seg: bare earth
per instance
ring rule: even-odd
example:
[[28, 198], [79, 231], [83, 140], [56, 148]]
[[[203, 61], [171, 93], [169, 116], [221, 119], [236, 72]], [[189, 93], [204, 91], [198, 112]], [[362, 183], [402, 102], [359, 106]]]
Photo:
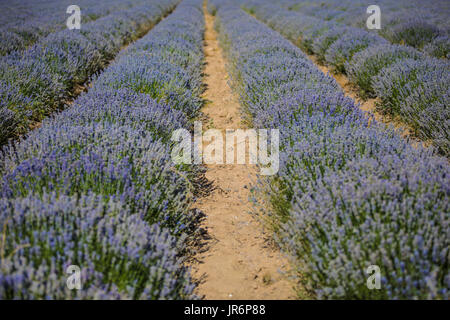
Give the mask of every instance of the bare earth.
[[[251, 204], [248, 200], [250, 185], [256, 178], [257, 168], [253, 165], [207, 165], [206, 178], [214, 183], [216, 189], [209, 195], [200, 199], [194, 206], [205, 213], [206, 217], [202, 225], [211, 239], [207, 240], [205, 252], [197, 253], [190, 265], [194, 279], [200, 282], [196, 293], [206, 299], [295, 299], [294, 285], [283, 272], [288, 269], [288, 261], [270, 241], [271, 235], [265, 233], [257, 220], [250, 214]], [[205, 45], [206, 67], [204, 80], [208, 87], [203, 97], [210, 101], [202, 110], [207, 118], [203, 124], [203, 128], [228, 129], [245, 128], [240, 119], [238, 99], [227, 83], [228, 76], [222, 51], [218, 44], [216, 32], [213, 28], [214, 19], [205, 9], [206, 26]]]

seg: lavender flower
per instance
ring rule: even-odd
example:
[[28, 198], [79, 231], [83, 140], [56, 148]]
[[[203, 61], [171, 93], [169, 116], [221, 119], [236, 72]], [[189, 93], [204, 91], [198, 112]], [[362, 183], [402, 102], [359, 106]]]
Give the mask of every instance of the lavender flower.
[[[448, 176], [450, 168], [447, 159], [437, 156], [432, 148], [413, 147], [391, 128], [376, 122], [358, 108], [351, 99], [347, 98], [331, 78], [322, 74], [298, 48], [264, 25], [245, 13], [233, 2], [224, 3], [217, 0], [212, 2], [217, 11], [219, 38], [229, 58], [233, 81], [249, 119], [256, 127], [280, 129], [280, 171], [276, 176], [260, 179], [255, 191], [265, 200], [259, 207], [276, 229], [276, 240], [289, 254], [303, 280], [316, 297], [326, 299], [346, 298], [355, 299], [410, 299], [414, 298], [447, 299], [450, 286], [450, 273], [448, 267], [450, 230], [449, 207], [450, 186]], [[381, 268], [382, 283], [380, 290], [369, 290], [366, 285], [367, 277], [366, 268], [374, 263]], [[278, 13], [273, 5], [264, 2], [266, 6], [252, 7], [259, 17], [259, 9], [267, 16]]]
[[[6, 224], [7, 245], [4, 257], [0, 262], [0, 299], [195, 299], [194, 286], [182, 262], [186, 242], [192, 239], [199, 212], [190, 210], [190, 204], [193, 200], [193, 181], [202, 169], [185, 166], [174, 166], [170, 157], [172, 131], [181, 128], [190, 129], [190, 121], [201, 107], [204, 23], [200, 0], [183, 0], [173, 13], [120, 55], [116, 61], [93, 79], [93, 88], [78, 97], [70, 108], [44, 120], [41, 127], [22, 137], [17, 143], [4, 146], [0, 154], [0, 225]], [[81, 267], [82, 291], [70, 291], [66, 285], [67, 275], [64, 270], [72, 263]], [[150, 13], [144, 10], [138, 14], [144, 20], [161, 14], [161, 10]], [[157, 88], [169, 88], [163, 95], [157, 90], [142, 90], [141, 84], [151, 85]], [[116, 16], [116, 23], [120, 25], [128, 21]], [[163, 71], [167, 73], [167, 77], [153, 77]], [[90, 37], [92, 33], [80, 34], [76, 37]]]

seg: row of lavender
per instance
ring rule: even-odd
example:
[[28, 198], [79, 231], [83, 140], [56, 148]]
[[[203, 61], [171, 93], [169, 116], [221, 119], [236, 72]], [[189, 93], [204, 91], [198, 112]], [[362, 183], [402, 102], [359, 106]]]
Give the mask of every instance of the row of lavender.
[[[261, 180], [257, 189], [260, 195], [272, 204], [264, 214], [273, 223], [279, 244], [289, 252], [301, 278], [317, 298], [449, 298], [450, 281], [449, 262], [450, 235], [449, 220], [449, 166], [447, 160], [433, 155], [430, 150], [412, 147], [394, 132], [382, 125], [368, 119], [352, 100], [346, 97], [332, 78], [320, 72], [298, 48], [230, 2], [213, 1], [209, 8], [213, 13], [217, 11], [220, 40], [229, 58], [232, 75], [244, 109], [258, 128], [278, 128], [280, 132], [280, 170], [278, 176]], [[381, 270], [381, 290], [371, 290], [366, 286], [368, 275], [365, 270], [371, 265], [377, 265]]]
[[[444, 0], [433, 0], [425, 2], [418, 0], [404, 0], [396, 1], [382, 0], [375, 3], [380, 7], [382, 24], [381, 29], [377, 30], [378, 34], [393, 43], [406, 44], [433, 56], [440, 58], [450, 58], [450, 25], [448, 19], [450, 8], [448, 1]], [[365, 0], [356, 1], [352, 0], [332, 0], [320, 1], [298, 0], [283, 0], [279, 3], [290, 9], [299, 11], [305, 14], [322, 19], [365, 29], [368, 16], [366, 11], [370, 3]]]
[[47, 115], [59, 108], [71, 97], [77, 85], [84, 83], [91, 76], [105, 67], [124, 45], [138, 38], [146, 32], [174, 7], [178, 0], [166, 0], [160, 1], [150, 0], [144, 4], [125, 10], [119, 11], [90, 23], [85, 24], [81, 30], [70, 30], [66, 29], [49, 35], [39, 41], [27, 50], [23, 52], [14, 52], [6, 56], [0, 57], [0, 145], [4, 144], [10, 137], [27, 132], [31, 123], [40, 121]]
[[[159, 24], [146, 36], [132, 45], [94, 81], [92, 89], [77, 98], [73, 106], [50, 118], [45, 119], [41, 127], [31, 132], [13, 147], [4, 147], [0, 160], [0, 223], [2, 230], [0, 265], [0, 299], [68, 299], [72, 298], [95, 299], [172, 299], [195, 298], [189, 273], [182, 265], [181, 257], [186, 242], [191, 238], [197, 213], [189, 211], [195, 169], [173, 165], [170, 156], [170, 138], [172, 130], [191, 127], [190, 122], [201, 106], [204, 20], [200, 0], [184, 0], [171, 15]], [[81, 271], [81, 290], [70, 290], [66, 285], [68, 265], [78, 265]]]
[[429, 57], [410, 47], [390, 44], [383, 38], [370, 32], [307, 16], [297, 12], [285, 10], [267, 0], [246, 1], [245, 6], [260, 19], [307, 52], [315, 54], [318, 58], [319, 62], [327, 64], [333, 68], [335, 72], [347, 74], [351, 82], [359, 88], [363, 97], [379, 97], [378, 111], [394, 116], [398, 116], [414, 130], [416, 135], [425, 140], [432, 140], [435, 146], [445, 155], [450, 155], [450, 110], [448, 106], [450, 91], [450, 65], [449, 61]]
[[[0, 55], [4, 55], [16, 51], [22, 51], [40, 39], [52, 33], [66, 28], [66, 22], [70, 15], [66, 13], [67, 8], [72, 4], [72, 1], [51, 0], [43, 1], [25, 0], [14, 0], [0, 3]], [[77, 3], [81, 10], [81, 23], [84, 24], [93, 21], [117, 11], [129, 9], [135, 6], [145, 4], [145, 0], [117, 0], [107, 1], [79, 0]]]

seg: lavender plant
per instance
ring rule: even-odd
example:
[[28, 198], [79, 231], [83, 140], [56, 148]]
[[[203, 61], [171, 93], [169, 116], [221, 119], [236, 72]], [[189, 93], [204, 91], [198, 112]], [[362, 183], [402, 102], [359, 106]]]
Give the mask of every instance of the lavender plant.
[[[132, 45], [111, 65], [93, 80], [93, 87], [76, 99], [72, 107], [44, 120], [41, 127], [24, 136], [19, 142], [2, 147], [0, 159], [0, 221], [8, 243], [0, 261], [0, 299], [196, 299], [188, 272], [182, 264], [186, 241], [193, 237], [193, 226], [199, 217], [188, 208], [193, 199], [193, 181], [201, 169], [174, 165], [170, 158], [170, 137], [173, 129], [190, 128], [191, 119], [201, 107], [204, 23], [200, 0], [184, 0], [171, 15], [159, 24], [147, 35]], [[144, 82], [148, 75], [157, 74], [162, 70], [182, 80], [172, 82], [170, 95], [156, 96], [152, 92], [140, 90], [139, 83]], [[65, 269], [71, 264], [80, 265], [82, 289], [78, 291], [67, 290]], [[154, 77], [154, 87], [166, 87], [169, 77]], [[193, 94], [185, 96], [187, 89]]]
[[373, 34], [359, 30], [352, 31], [348, 30], [345, 34], [330, 45], [326, 52], [325, 57], [326, 62], [338, 73], [346, 73], [345, 64], [351, 60], [354, 54], [370, 46], [377, 45], [387, 44], [387, 41]]
[[442, 35], [435, 38], [428, 44], [424, 46], [423, 51], [427, 53], [432, 56], [439, 58], [445, 58], [450, 59], [450, 42], [449, 37], [445, 35]]
[[[69, 197], [46, 193], [37, 197], [31, 195], [21, 198], [10, 199], [2, 198], [0, 202], [0, 222], [2, 229], [2, 255], [0, 259], [0, 298], [5, 299], [166, 299], [193, 298], [193, 289], [188, 273], [182, 266], [178, 257], [179, 241], [157, 225], [149, 225], [144, 218], [145, 213], [140, 212], [134, 213], [119, 201], [106, 201], [100, 196], [89, 194]], [[82, 286], [80, 290], [70, 290], [66, 284], [68, 275], [66, 271], [69, 265], [78, 265], [82, 271], [80, 277]]]
[[423, 57], [421, 53], [413, 49], [404, 46], [396, 45], [383, 44], [378, 46], [371, 46], [366, 49], [355, 54], [351, 60], [346, 63], [345, 70], [350, 81], [358, 86], [361, 90], [361, 95], [364, 97], [375, 97], [375, 92], [373, 86], [373, 80], [383, 68], [387, 67], [399, 60], [408, 58], [417, 60]]
[[6, 143], [7, 139], [9, 136], [10, 132], [12, 132], [17, 124], [17, 120], [15, 115], [14, 112], [10, 111], [10, 110], [6, 108], [2, 107], [0, 107], [0, 144], [2, 144]]
[[[14, 0], [0, 4], [0, 19], [1, 23], [0, 32], [0, 55], [5, 55], [17, 51], [24, 51], [36, 42], [52, 33], [60, 31], [66, 28], [66, 20], [70, 15], [65, 16], [61, 14], [66, 12], [67, 7], [73, 3], [69, 1], [54, 0], [37, 2], [32, 0], [26, 0], [22, 1]], [[81, 0], [76, 3], [80, 7], [82, 24], [86, 24], [119, 11], [121, 11], [145, 4], [145, 0], [117, 0], [103, 1]]]
[[444, 154], [449, 154], [449, 139], [448, 135], [449, 123], [448, 103], [449, 87], [449, 64], [437, 59], [428, 59], [422, 60], [404, 59], [381, 70], [379, 74], [373, 78], [373, 86], [377, 96], [381, 98], [381, 102], [378, 107], [381, 111], [395, 115], [399, 115], [416, 130], [418, 135], [426, 139], [435, 139], [434, 141]]
[[[402, 0], [393, 2], [388, 0], [381, 0], [376, 3], [381, 8], [382, 14], [382, 26], [380, 30], [375, 30], [376, 33], [393, 43], [397, 43], [410, 46], [422, 51], [430, 53], [436, 57], [446, 57], [446, 55], [442, 56], [440, 50], [434, 51], [429, 49], [430, 44], [434, 42], [436, 38], [440, 38], [440, 47], [448, 46], [448, 33], [449, 29], [448, 18], [448, 3], [444, 0], [434, 0], [427, 2], [426, 7], [420, 0]], [[307, 17], [312, 18], [319, 19], [333, 25], [345, 25], [355, 27], [361, 29], [367, 29], [366, 23], [367, 19], [366, 9], [368, 5], [366, 1], [356, 1], [328, 0], [324, 2], [319, 2], [304, 0], [282, 0], [278, 4], [286, 9], [293, 10]]]
[[329, 30], [314, 40], [312, 47], [313, 54], [317, 54], [318, 62], [324, 64], [326, 61], [326, 54], [330, 46], [339, 39], [339, 37], [347, 32], [348, 28], [343, 27], [339, 28], [333, 28]]
[[1, 129], [8, 133], [4, 140], [17, 134], [25, 133], [29, 129], [30, 123], [41, 120], [52, 112], [63, 106], [72, 95], [76, 86], [86, 81], [96, 72], [100, 71], [119, 51], [122, 46], [137, 38], [159, 21], [163, 15], [169, 12], [176, 5], [176, 0], [166, 0], [161, 3], [151, 2], [109, 15], [92, 22], [84, 24], [82, 30], [64, 30], [45, 36], [24, 52], [15, 52], [0, 58], [0, 89], [1, 105], [16, 113], [18, 124], [15, 128], [7, 127]]
[[[274, 225], [278, 242], [293, 258], [293, 262], [313, 295], [319, 298], [411, 299], [416, 298], [448, 299], [450, 285], [449, 258], [449, 166], [447, 160], [436, 155], [432, 149], [414, 148], [396, 132], [370, 118], [357, 107], [351, 99], [347, 98], [331, 78], [322, 74], [299, 50], [282, 37], [248, 15], [232, 3], [216, 5], [220, 40], [228, 56], [235, 86], [245, 108], [256, 127], [280, 129], [280, 171], [276, 176], [261, 180], [257, 187], [256, 201], [262, 197], [271, 204], [270, 209], [263, 212]], [[380, 290], [370, 290], [366, 285], [367, 275], [366, 270], [369, 265], [379, 265], [383, 282]]]
[[[335, 72], [347, 74], [351, 82], [360, 89], [362, 97], [377, 97], [381, 99], [380, 109], [394, 115], [399, 115], [401, 119], [412, 127], [419, 138], [429, 140], [438, 148], [442, 154], [448, 155], [449, 138], [447, 134], [449, 121], [446, 98], [448, 94], [447, 76], [448, 72], [447, 62], [429, 57], [408, 46], [390, 45], [386, 40], [374, 33], [343, 25], [332, 20], [328, 21], [320, 20], [320, 8], [306, 4], [302, 6], [300, 12], [287, 11], [278, 5], [266, 0], [249, 0], [244, 3], [245, 10], [252, 10], [254, 15], [282, 34], [305, 51], [314, 53], [320, 63], [326, 63], [333, 68]], [[416, 60], [422, 73], [418, 79], [412, 74], [412, 80], [404, 78], [411, 68], [409, 62], [404, 59]], [[288, 7], [292, 0], [286, 0], [282, 5]], [[319, 9], [319, 14], [314, 14], [311, 8]], [[395, 61], [398, 68], [389, 68]], [[350, 7], [343, 6], [353, 12]]]
[[440, 35], [440, 31], [438, 27], [434, 25], [430, 24], [424, 19], [419, 18], [415, 18], [408, 21], [402, 22], [395, 25], [390, 28], [387, 28], [387, 31], [385, 35], [387, 39], [394, 43], [401, 43], [406, 44], [413, 47], [421, 49], [426, 44], [431, 42], [435, 38]]

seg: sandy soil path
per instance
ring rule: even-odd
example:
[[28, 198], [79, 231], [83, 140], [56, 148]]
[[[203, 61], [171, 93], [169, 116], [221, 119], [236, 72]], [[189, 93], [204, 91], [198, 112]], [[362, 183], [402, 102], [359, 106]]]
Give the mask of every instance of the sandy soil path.
[[[259, 222], [250, 214], [251, 204], [248, 200], [251, 182], [256, 180], [257, 169], [251, 165], [207, 165], [206, 178], [214, 183], [216, 189], [206, 197], [200, 198], [195, 207], [203, 211], [206, 217], [202, 225], [210, 238], [205, 244], [206, 250], [196, 255], [190, 265], [194, 279], [200, 282], [196, 293], [207, 299], [288, 299], [296, 297], [292, 283], [284, 273], [288, 266], [288, 262], [270, 241], [271, 235], [264, 232]], [[203, 123], [203, 128], [227, 129], [246, 128], [241, 124], [238, 100], [227, 83], [228, 74], [225, 68], [225, 61], [218, 43], [216, 31], [213, 29], [214, 17], [208, 14], [205, 7], [206, 27], [205, 44], [206, 67], [204, 80], [208, 87], [203, 97], [210, 101], [202, 110], [207, 118]]]

